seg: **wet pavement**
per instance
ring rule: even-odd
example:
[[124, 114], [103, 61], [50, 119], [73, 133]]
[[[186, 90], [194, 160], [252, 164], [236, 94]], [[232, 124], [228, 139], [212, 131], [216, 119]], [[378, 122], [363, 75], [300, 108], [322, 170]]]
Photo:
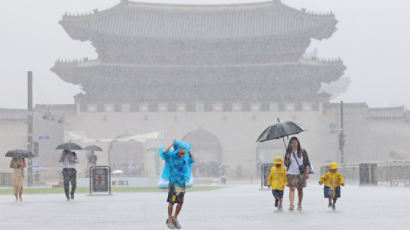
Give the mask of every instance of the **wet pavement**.
[[[327, 200], [323, 198], [322, 186], [311, 184], [306, 188], [302, 211], [288, 211], [288, 190], [285, 191], [284, 208], [282, 212], [276, 211], [273, 206], [273, 201], [270, 191], [259, 191], [258, 185], [229, 185], [225, 188], [211, 191], [191, 192], [186, 193], [184, 205], [179, 220], [183, 229], [279, 229], [346, 229], [350, 230], [359, 229], [406, 229], [410, 223], [408, 215], [410, 202], [410, 188], [362, 187], [348, 185], [342, 188], [342, 198], [338, 201], [337, 210], [333, 211], [327, 207]], [[120, 229], [167, 229], [165, 222], [167, 214], [166, 192], [153, 192], [151, 193], [118, 193], [111, 196], [89, 196], [85, 194], [78, 194], [74, 201], [66, 202], [64, 194], [30, 195], [24, 195], [23, 203], [16, 203], [13, 196], [0, 195], [0, 229]]]

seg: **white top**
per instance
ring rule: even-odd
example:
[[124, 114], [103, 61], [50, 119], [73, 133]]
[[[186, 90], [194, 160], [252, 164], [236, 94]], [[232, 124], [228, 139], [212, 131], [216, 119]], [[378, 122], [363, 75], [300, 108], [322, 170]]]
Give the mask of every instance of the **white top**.
[[[70, 153], [65, 155], [63, 161], [62, 160], [63, 168], [74, 168], [74, 169], [76, 168], [76, 164], [80, 162], [79, 161], [76, 155], [74, 157], [74, 154]], [[74, 161], [76, 162], [73, 163], [69, 161], [69, 158], [74, 158]]]
[[[299, 165], [303, 165], [303, 153], [299, 159], [297, 152], [297, 151], [292, 152], [290, 154], [290, 165], [287, 171], [287, 174], [294, 175], [300, 175], [300, 173], [298, 164], [299, 162]], [[297, 158], [297, 163], [296, 161]]]

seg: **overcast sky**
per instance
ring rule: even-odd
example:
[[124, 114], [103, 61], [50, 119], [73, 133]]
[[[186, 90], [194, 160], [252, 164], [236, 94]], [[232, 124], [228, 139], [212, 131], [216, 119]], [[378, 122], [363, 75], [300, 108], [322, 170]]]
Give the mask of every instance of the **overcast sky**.
[[[319, 56], [325, 58], [341, 57], [347, 67], [346, 76], [351, 78], [352, 82], [347, 92], [336, 99], [348, 102], [366, 102], [373, 107], [378, 107], [404, 105], [410, 110], [410, 1], [406, 0], [282, 0], [289, 6], [321, 12], [334, 12], [339, 22], [337, 26], [338, 30], [330, 39], [322, 41], [314, 41], [309, 49], [318, 48]], [[53, 73], [49, 70], [58, 58], [72, 59], [85, 57], [96, 58], [95, 50], [89, 43], [72, 40], [58, 23], [65, 12], [88, 12], [96, 8], [102, 10], [115, 5], [121, 0], [2, 0], [0, 11], [0, 26], [1, 30], [0, 39], [0, 107], [17, 108], [26, 108], [26, 72], [31, 69], [34, 73], [34, 100], [36, 104], [56, 104], [73, 103], [73, 96], [81, 91], [79, 87], [62, 81]], [[260, 2], [260, 0], [162, 0], [144, 0], [144, 2], [167, 2], [197, 4]]]

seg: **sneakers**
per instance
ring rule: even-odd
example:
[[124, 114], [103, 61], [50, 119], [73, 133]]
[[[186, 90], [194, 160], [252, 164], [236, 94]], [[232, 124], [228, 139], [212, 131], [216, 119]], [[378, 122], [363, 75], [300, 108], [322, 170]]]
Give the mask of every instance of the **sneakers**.
[[332, 203], [329, 203], [328, 206], [328, 208], [331, 208], [332, 207]]
[[334, 203], [332, 206], [333, 211], [334, 210], [336, 210], [336, 205]]
[[74, 200], [74, 194], [71, 194], [71, 199]]
[[166, 224], [169, 229], [175, 229], [175, 226], [173, 221], [169, 221], [169, 219], [166, 219]]
[[275, 199], [275, 207], [278, 207], [279, 200], [277, 199]]
[[278, 211], [282, 211], [283, 209], [282, 205], [280, 205], [282, 204], [278, 205]]
[[181, 226], [177, 220], [173, 221], [173, 222], [176, 229], [180, 229], [181, 227]]

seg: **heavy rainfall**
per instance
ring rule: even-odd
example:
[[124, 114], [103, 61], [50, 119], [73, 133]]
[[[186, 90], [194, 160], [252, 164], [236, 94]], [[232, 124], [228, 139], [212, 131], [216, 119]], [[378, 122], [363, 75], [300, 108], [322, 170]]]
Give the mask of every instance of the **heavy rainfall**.
[[410, 185], [410, 99], [408, 61], [410, 57], [409, 3], [399, 0], [384, 1], [380, 0], [344, 1], [302, 0], [88, 0], [32, 1], [4, 1], [0, 11], [1, 43], [0, 154], [0, 229], [274, 229], [405, 229], [410, 223], [407, 217]]

